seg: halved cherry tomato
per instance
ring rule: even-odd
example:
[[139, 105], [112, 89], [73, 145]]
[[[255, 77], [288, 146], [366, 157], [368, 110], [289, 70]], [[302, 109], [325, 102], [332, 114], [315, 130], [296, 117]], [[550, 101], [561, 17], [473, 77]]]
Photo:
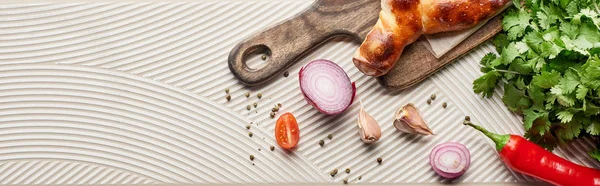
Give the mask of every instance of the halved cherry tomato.
[[285, 113], [279, 117], [276, 123], [275, 130], [275, 137], [278, 144], [281, 147], [288, 150], [294, 148], [297, 144], [299, 140], [299, 128], [295, 118], [291, 113]]

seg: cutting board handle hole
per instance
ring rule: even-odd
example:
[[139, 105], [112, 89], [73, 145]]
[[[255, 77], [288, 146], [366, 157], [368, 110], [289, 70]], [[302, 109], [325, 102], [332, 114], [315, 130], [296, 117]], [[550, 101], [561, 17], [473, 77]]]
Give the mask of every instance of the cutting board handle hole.
[[246, 67], [250, 70], [256, 70], [264, 68], [267, 64], [269, 60], [271, 57], [271, 52], [270, 48], [265, 45], [256, 45], [249, 48], [245, 51], [244, 52], [244, 56], [243, 61]]

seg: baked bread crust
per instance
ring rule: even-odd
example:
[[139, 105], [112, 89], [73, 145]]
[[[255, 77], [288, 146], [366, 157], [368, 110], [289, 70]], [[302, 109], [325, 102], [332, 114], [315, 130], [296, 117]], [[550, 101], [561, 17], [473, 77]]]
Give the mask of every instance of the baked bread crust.
[[366, 75], [378, 77], [387, 74], [394, 66], [400, 57], [405, 47], [414, 42], [423, 34], [432, 34], [441, 32], [461, 30], [472, 27], [484, 21], [497, 14], [510, 0], [382, 0], [382, 9], [379, 16], [379, 20], [371, 31], [370, 31], [361, 45], [354, 54], [353, 61], [356, 67]]

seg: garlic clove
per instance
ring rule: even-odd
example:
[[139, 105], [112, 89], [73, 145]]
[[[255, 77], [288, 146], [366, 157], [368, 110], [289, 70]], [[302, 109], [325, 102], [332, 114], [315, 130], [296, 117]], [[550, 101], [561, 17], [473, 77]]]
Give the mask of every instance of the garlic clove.
[[415, 134], [426, 135], [433, 135], [432, 130], [428, 127], [426, 123], [420, 114], [419, 110], [412, 104], [407, 104], [407, 105], [398, 110], [395, 115], [394, 126], [399, 130], [403, 132]]
[[367, 113], [364, 110], [362, 106], [359, 112], [357, 124], [358, 124], [359, 132], [360, 137], [363, 142], [367, 143], [371, 143], [375, 142], [379, 140], [381, 135], [381, 130], [379, 125], [375, 119]]

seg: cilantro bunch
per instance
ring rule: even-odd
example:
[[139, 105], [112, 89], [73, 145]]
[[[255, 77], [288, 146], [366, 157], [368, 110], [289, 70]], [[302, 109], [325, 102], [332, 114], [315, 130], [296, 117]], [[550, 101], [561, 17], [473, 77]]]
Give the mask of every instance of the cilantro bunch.
[[[493, 42], [499, 55], [492, 53], [485, 55], [481, 61], [481, 71], [485, 74], [473, 82], [473, 91], [486, 97], [491, 97], [497, 84], [502, 84], [504, 88], [503, 103], [512, 111], [523, 114], [526, 136], [532, 141], [550, 150], [559, 144], [568, 142], [576, 138], [600, 135], [600, 9], [597, 0], [527, 0], [523, 2], [513, 1], [515, 7], [510, 9], [505, 13], [502, 21], [503, 32], [494, 38]], [[600, 161], [600, 151], [596, 149], [589, 154]]]

